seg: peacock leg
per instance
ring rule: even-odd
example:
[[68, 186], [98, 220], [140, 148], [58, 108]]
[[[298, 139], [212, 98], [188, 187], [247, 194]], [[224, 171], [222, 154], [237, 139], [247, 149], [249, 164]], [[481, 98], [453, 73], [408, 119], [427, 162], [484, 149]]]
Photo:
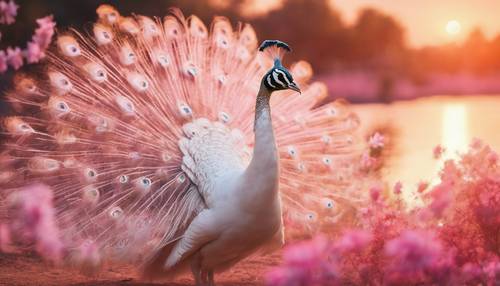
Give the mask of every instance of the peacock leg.
[[203, 270], [201, 272], [201, 280], [202, 284], [201, 285], [205, 286], [209, 285], [208, 282], [208, 272]]
[[201, 278], [202, 273], [201, 270], [201, 262], [199, 258], [199, 255], [195, 255], [192, 260], [191, 263], [191, 268], [195, 281], [195, 285], [198, 286], [202, 286], [204, 285]]
[[215, 271], [211, 270], [209, 271], [208, 272], [208, 286], [215, 286], [214, 277], [214, 272]]

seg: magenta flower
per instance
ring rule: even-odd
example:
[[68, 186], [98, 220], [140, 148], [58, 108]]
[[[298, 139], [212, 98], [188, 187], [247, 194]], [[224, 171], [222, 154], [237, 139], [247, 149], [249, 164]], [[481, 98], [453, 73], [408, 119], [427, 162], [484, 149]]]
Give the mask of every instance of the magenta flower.
[[427, 188], [429, 184], [428, 183], [424, 181], [420, 181], [418, 184], [417, 188], [417, 192], [420, 193], [424, 192]]
[[370, 196], [372, 200], [372, 201], [376, 202], [379, 198], [382, 192], [382, 189], [378, 186], [373, 186], [375, 187], [371, 187], [369, 191], [370, 191]]
[[9, 25], [15, 22], [15, 18], [17, 15], [17, 10], [20, 6], [16, 5], [14, 1], [10, 0], [9, 2], [1, 1], [0, 2], [0, 24], [5, 24]]
[[353, 252], [351, 251], [357, 252], [361, 250], [367, 246], [372, 240], [372, 235], [370, 232], [363, 230], [349, 230], [342, 235], [337, 241], [334, 246], [334, 250], [341, 253], [348, 252]]
[[18, 70], [23, 64], [23, 59], [21, 49], [17, 47], [16, 48], [12, 48], [11, 47], [7, 48], [7, 61], [10, 66], [16, 70]]
[[37, 42], [28, 42], [26, 52], [26, 56], [25, 54], [28, 63], [36, 63], [38, 62], [45, 56]]
[[384, 136], [377, 132], [376, 133], [372, 135], [369, 139], [368, 143], [370, 148], [375, 149], [383, 148], [385, 143], [385, 140]]
[[20, 241], [29, 244], [34, 244], [37, 252], [44, 257], [53, 261], [57, 262], [62, 259], [63, 249], [63, 245], [59, 237], [59, 231], [56, 225], [55, 218], [55, 212], [52, 203], [53, 196], [52, 191], [47, 187], [43, 185], [32, 185], [22, 189], [16, 193], [9, 199], [11, 208], [14, 215], [14, 219], [12, 223], [13, 230]]
[[403, 186], [401, 182], [399, 181], [394, 185], [393, 192], [394, 194], [398, 195], [402, 193], [402, 188]]
[[445, 152], [445, 148], [444, 148], [440, 145], [438, 145], [434, 147], [433, 151], [433, 155], [434, 159], [440, 159], [443, 153]]
[[393, 259], [393, 263], [390, 268], [390, 272], [404, 275], [421, 271], [432, 268], [442, 254], [443, 249], [441, 244], [432, 234], [420, 231], [406, 230], [398, 237], [387, 242], [384, 248], [385, 254]]
[[46, 17], [38, 19], [36, 21], [39, 27], [35, 30], [35, 33], [32, 39], [32, 41], [38, 45], [42, 50], [46, 50], [49, 46], [53, 35], [54, 35], [55, 31], [54, 31], [56, 24], [53, 20], [53, 16], [46, 16]]

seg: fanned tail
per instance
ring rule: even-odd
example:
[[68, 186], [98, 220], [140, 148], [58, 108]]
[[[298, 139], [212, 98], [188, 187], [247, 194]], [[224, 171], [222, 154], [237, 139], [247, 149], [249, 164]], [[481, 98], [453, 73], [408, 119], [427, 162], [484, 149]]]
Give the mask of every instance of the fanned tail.
[[[19, 74], [15, 80], [16, 86], [7, 96], [18, 115], [2, 119], [3, 133], [10, 137], [0, 156], [0, 215], [3, 220], [11, 219], [7, 211], [10, 197], [23, 187], [40, 181], [53, 189], [56, 223], [68, 254], [66, 258], [80, 264], [99, 260], [87, 252], [97, 253], [100, 257], [122, 262], [146, 263], [159, 250], [180, 237], [192, 219], [205, 205], [197, 187], [182, 170], [183, 154], [179, 147], [179, 140], [184, 137], [186, 124], [201, 117], [225, 126], [241, 143], [241, 152], [250, 155], [253, 144], [253, 118], [255, 100], [261, 77], [272, 65], [265, 56], [257, 55], [257, 39], [251, 25], [240, 25], [235, 30], [226, 18], [216, 17], [208, 30], [195, 15], [186, 19], [176, 8], [162, 20], [143, 16], [123, 17], [111, 6], [103, 5], [97, 11], [99, 18], [88, 35], [72, 30], [60, 34], [44, 74], [33, 76]], [[297, 62], [290, 70], [302, 87], [303, 95], [292, 95], [287, 92], [276, 93], [272, 99], [273, 117], [281, 159], [281, 190], [286, 212], [286, 221], [292, 226], [313, 225], [313, 221], [328, 222], [338, 216], [337, 205], [350, 205], [356, 198], [355, 190], [350, 190], [354, 158], [359, 154], [354, 133], [359, 122], [345, 104], [337, 102], [318, 107], [318, 103], [327, 95], [326, 87], [320, 83], [307, 84], [312, 75], [311, 67], [306, 62]]]

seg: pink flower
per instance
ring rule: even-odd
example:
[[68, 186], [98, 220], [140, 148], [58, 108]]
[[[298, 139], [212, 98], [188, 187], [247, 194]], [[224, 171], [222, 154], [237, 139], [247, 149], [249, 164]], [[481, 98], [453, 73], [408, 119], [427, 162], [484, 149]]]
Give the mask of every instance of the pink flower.
[[427, 188], [428, 187], [428, 183], [424, 181], [420, 181], [418, 184], [417, 188], [417, 192], [420, 193], [424, 192]]
[[32, 39], [33, 42], [37, 44], [41, 49], [42, 50], [46, 50], [49, 46], [51, 41], [54, 34], [55, 23], [52, 16], [46, 16], [46, 17], [38, 19], [36, 21], [39, 26], [35, 31], [35, 33]]
[[483, 144], [482, 140], [481, 140], [477, 138], [473, 138], [471, 143], [470, 146], [472, 149], [476, 149], [477, 150], [482, 148]]
[[1, 73], [5, 72], [8, 68], [7, 61], [7, 57], [4, 51], [0, 50], [0, 73]]
[[451, 204], [453, 196], [453, 189], [451, 184], [447, 182], [443, 182], [432, 189], [430, 196], [432, 197], [432, 201], [428, 208], [433, 212], [436, 217], [441, 217], [446, 209]]
[[433, 155], [434, 159], [438, 159], [441, 158], [442, 154], [445, 152], [445, 148], [444, 148], [440, 145], [438, 145], [434, 147], [433, 151]]
[[17, 47], [16, 48], [12, 48], [11, 47], [7, 48], [7, 60], [8, 64], [16, 70], [18, 70], [23, 64], [23, 59], [21, 49]]
[[306, 285], [334, 285], [337, 275], [337, 269], [336, 264], [329, 260], [330, 248], [329, 243], [324, 236], [319, 236], [309, 241], [301, 242], [286, 248], [283, 257], [283, 265], [272, 269], [266, 276], [266, 285], [275, 286]]
[[410, 230], [405, 230], [401, 235], [387, 242], [384, 248], [384, 251], [387, 256], [391, 257], [393, 262], [390, 268], [393, 275], [395, 272], [402, 275], [418, 272], [425, 269], [430, 269], [438, 260], [442, 254], [443, 249], [440, 241], [436, 240], [430, 233]]
[[352, 230], [345, 232], [335, 244], [334, 249], [340, 252], [360, 251], [369, 244], [372, 240], [372, 236], [370, 232], [363, 230]]
[[403, 186], [401, 182], [399, 180], [394, 186], [393, 190], [394, 194], [398, 195], [402, 193], [402, 188]]
[[382, 189], [380, 187], [376, 186], [370, 188], [370, 196], [372, 200], [372, 201], [376, 202], [379, 198], [382, 191]]
[[26, 51], [26, 58], [28, 63], [36, 63], [38, 62], [45, 56], [38, 43], [32, 42], [28, 42], [27, 48]]
[[18, 236], [27, 242], [34, 243], [36, 251], [44, 257], [56, 262], [61, 260], [63, 252], [63, 245], [59, 238], [59, 231], [56, 225], [54, 209], [52, 203], [53, 195], [51, 189], [43, 185], [31, 185], [20, 190], [12, 195], [9, 200], [14, 216], [14, 220], [12, 224], [15, 232], [19, 234]]
[[377, 132], [376, 133], [372, 135], [369, 139], [368, 143], [370, 148], [375, 149], [383, 148], [385, 143], [385, 139], [384, 136]]
[[15, 18], [17, 15], [17, 10], [20, 6], [16, 5], [14, 1], [10, 0], [9, 2], [1, 1], [0, 2], [0, 24], [5, 24], [9, 25], [15, 22]]

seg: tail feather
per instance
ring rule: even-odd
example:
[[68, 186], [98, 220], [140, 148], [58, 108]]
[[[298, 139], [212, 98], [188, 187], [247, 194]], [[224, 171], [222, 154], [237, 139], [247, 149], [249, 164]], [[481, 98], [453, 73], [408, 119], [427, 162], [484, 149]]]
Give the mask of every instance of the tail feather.
[[[270, 59], [256, 54], [257, 40], [255, 32], [250, 25], [240, 25], [235, 30], [226, 18], [216, 16], [209, 29], [194, 15], [186, 19], [177, 8], [162, 20], [143, 16], [123, 17], [112, 6], [102, 5], [97, 11], [99, 19], [88, 34], [70, 30], [59, 35], [55, 49], [48, 55], [49, 63], [45, 73], [34, 77], [18, 74], [14, 89], [6, 95], [19, 115], [2, 119], [3, 133], [11, 137], [0, 156], [0, 200], [2, 205], [20, 187], [36, 182], [42, 182], [53, 187], [57, 221], [63, 238], [72, 256], [89, 257], [79, 253], [88, 243], [104, 252], [109, 259], [147, 262], [157, 251], [182, 235], [191, 220], [205, 205], [195, 185], [182, 170], [182, 153], [177, 142], [183, 135], [182, 125], [199, 118], [218, 121], [238, 133], [247, 149], [253, 147], [253, 119], [255, 100], [261, 77], [273, 63]], [[349, 183], [359, 151], [355, 132], [359, 123], [346, 104], [340, 101], [318, 106], [328, 93], [323, 83], [308, 83], [312, 76], [311, 65], [302, 61], [292, 65], [291, 72], [304, 89], [302, 96], [285, 91], [274, 95], [271, 102], [281, 165], [280, 184], [287, 220], [290, 226], [305, 225], [312, 231], [316, 222], [331, 223], [341, 212], [337, 205], [350, 205], [357, 198]]]

